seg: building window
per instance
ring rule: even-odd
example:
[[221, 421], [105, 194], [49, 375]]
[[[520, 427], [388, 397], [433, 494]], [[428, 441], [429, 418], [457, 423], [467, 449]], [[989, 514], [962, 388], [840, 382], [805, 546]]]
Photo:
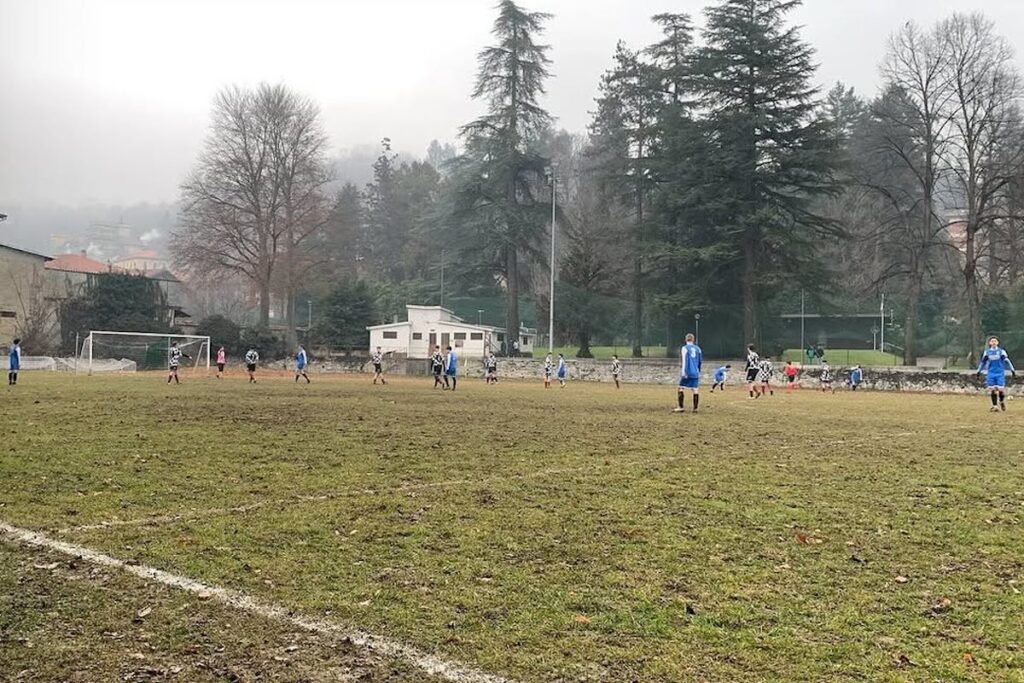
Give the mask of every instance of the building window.
[[483, 333], [481, 332], [473, 332], [475, 333], [471, 333], [470, 339], [474, 341], [482, 341], [483, 339]]
[[418, 341], [422, 340], [422, 333], [416, 332], [412, 335], [413, 340]]
[[462, 332], [458, 332], [454, 334], [454, 339], [457, 341], [464, 341], [466, 338], [466, 333]]
[[500, 343], [505, 341], [505, 335], [502, 333], [498, 333], [497, 336], [497, 341]]
[[522, 338], [522, 343], [525, 345], [529, 345], [530, 343], [530, 338], [525, 336], [523, 337]]
[[386, 339], [397, 340], [398, 336], [397, 331], [383, 331], [383, 338]]
[[0, 318], [16, 318], [17, 316], [15, 311], [2, 310], [0, 313]]

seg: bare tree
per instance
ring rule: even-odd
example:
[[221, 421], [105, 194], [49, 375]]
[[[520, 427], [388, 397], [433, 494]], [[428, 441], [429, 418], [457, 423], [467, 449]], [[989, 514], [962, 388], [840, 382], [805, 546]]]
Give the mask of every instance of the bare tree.
[[949, 58], [936, 31], [925, 33], [914, 22], [909, 22], [891, 36], [886, 57], [882, 67], [888, 94], [879, 100], [884, 106], [876, 106], [872, 114], [880, 122], [877, 151], [885, 155], [909, 177], [914, 191], [902, 185], [887, 187], [875, 180], [865, 179], [880, 194], [899, 218], [894, 225], [906, 233], [895, 245], [905, 252], [906, 260], [890, 270], [890, 274], [898, 273], [906, 277], [906, 307], [904, 329], [904, 362], [908, 365], [917, 365], [916, 327], [921, 297], [932, 249], [940, 244], [944, 228], [938, 214], [937, 199], [943, 173], [941, 162], [947, 147], [950, 127], [949, 110], [952, 97], [949, 78]]
[[[171, 237], [171, 248], [179, 265], [199, 275], [240, 274], [251, 280], [259, 295], [259, 324], [269, 326], [271, 288], [278, 282], [286, 297], [290, 332], [294, 335], [294, 293], [301, 266], [300, 251], [309, 236], [323, 225], [325, 210], [324, 189], [330, 177], [326, 160], [326, 137], [320, 125], [318, 106], [281, 85], [262, 84], [255, 90], [233, 87], [225, 89], [215, 99], [210, 133], [197, 164], [181, 188], [180, 226]], [[284, 274], [277, 274], [279, 261], [284, 260]]]
[[938, 24], [937, 33], [941, 51], [949, 57], [944, 64], [950, 95], [948, 103], [951, 134], [943, 151], [945, 165], [949, 170], [948, 181], [961, 208], [964, 231], [962, 249], [962, 269], [967, 307], [969, 359], [973, 362], [982, 343], [980, 311], [979, 268], [986, 248], [991, 248], [990, 233], [999, 220], [1008, 220], [1007, 189], [1024, 168], [1024, 146], [1017, 144], [1016, 133], [1019, 127], [1020, 75], [1013, 63], [1013, 50], [1007, 41], [996, 33], [994, 23], [979, 13], [956, 14]]

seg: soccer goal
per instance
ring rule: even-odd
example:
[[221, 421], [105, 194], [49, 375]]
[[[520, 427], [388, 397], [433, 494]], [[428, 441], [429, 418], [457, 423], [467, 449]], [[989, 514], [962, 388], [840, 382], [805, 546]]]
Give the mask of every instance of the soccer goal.
[[210, 338], [206, 336], [131, 332], [101, 331], [90, 331], [83, 343], [78, 360], [78, 371], [90, 374], [110, 372], [133, 372], [139, 370], [167, 369], [170, 345], [176, 341], [183, 354], [191, 358], [182, 358], [181, 367], [210, 368]]

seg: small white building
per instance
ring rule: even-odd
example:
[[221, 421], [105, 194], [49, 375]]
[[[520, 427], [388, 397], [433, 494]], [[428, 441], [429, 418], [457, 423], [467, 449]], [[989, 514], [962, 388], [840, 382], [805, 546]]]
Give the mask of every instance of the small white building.
[[[392, 352], [416, 359], [428, 359], [432, 349], [437, 344], [443, 349], [450, 345], [463, 358], [483, 358], [489, 351], [500, 355], [505, 339], [504, 330], [489, 326], [466, 323], [451, 311], [439, 306], [427, 306], [407, 305], [407, 321], [368, 327], [370, 350], [380, 347], [385, 353]], [[519, 337], [519, 354], [532, 353], [537, 331], [521, 326]]]

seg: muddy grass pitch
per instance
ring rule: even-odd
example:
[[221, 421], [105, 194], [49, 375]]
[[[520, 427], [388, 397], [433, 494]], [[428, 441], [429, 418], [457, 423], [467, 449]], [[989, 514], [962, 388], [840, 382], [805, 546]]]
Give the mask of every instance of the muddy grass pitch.
[[[535, 383], [462, 380], [456, 393], [431, 390], [429, 379], [394, 378], [386, 387], [372, 386], [368, 377], [320, 378], [307, 387], [278, 374], [250, 386], [239, 374], [218, 380], [194, 375], [171, 387], [157, 375], [75, 378], [27, 372], [0, 407], [0, 672], [1, 680], [547, 681], [928, 680], [1024, 680], [1024, 402], [990, 415], [985, 397], [797, 392], [751, 401], [738, 389], [702, 397], [701, 415], [673, 414], [674, 388], [573, 382], [564, 390]], [[190, 591], [146, 573], [152, 569], [197, 587]], [[44, 544], [25, 542], [30, 531]]]

